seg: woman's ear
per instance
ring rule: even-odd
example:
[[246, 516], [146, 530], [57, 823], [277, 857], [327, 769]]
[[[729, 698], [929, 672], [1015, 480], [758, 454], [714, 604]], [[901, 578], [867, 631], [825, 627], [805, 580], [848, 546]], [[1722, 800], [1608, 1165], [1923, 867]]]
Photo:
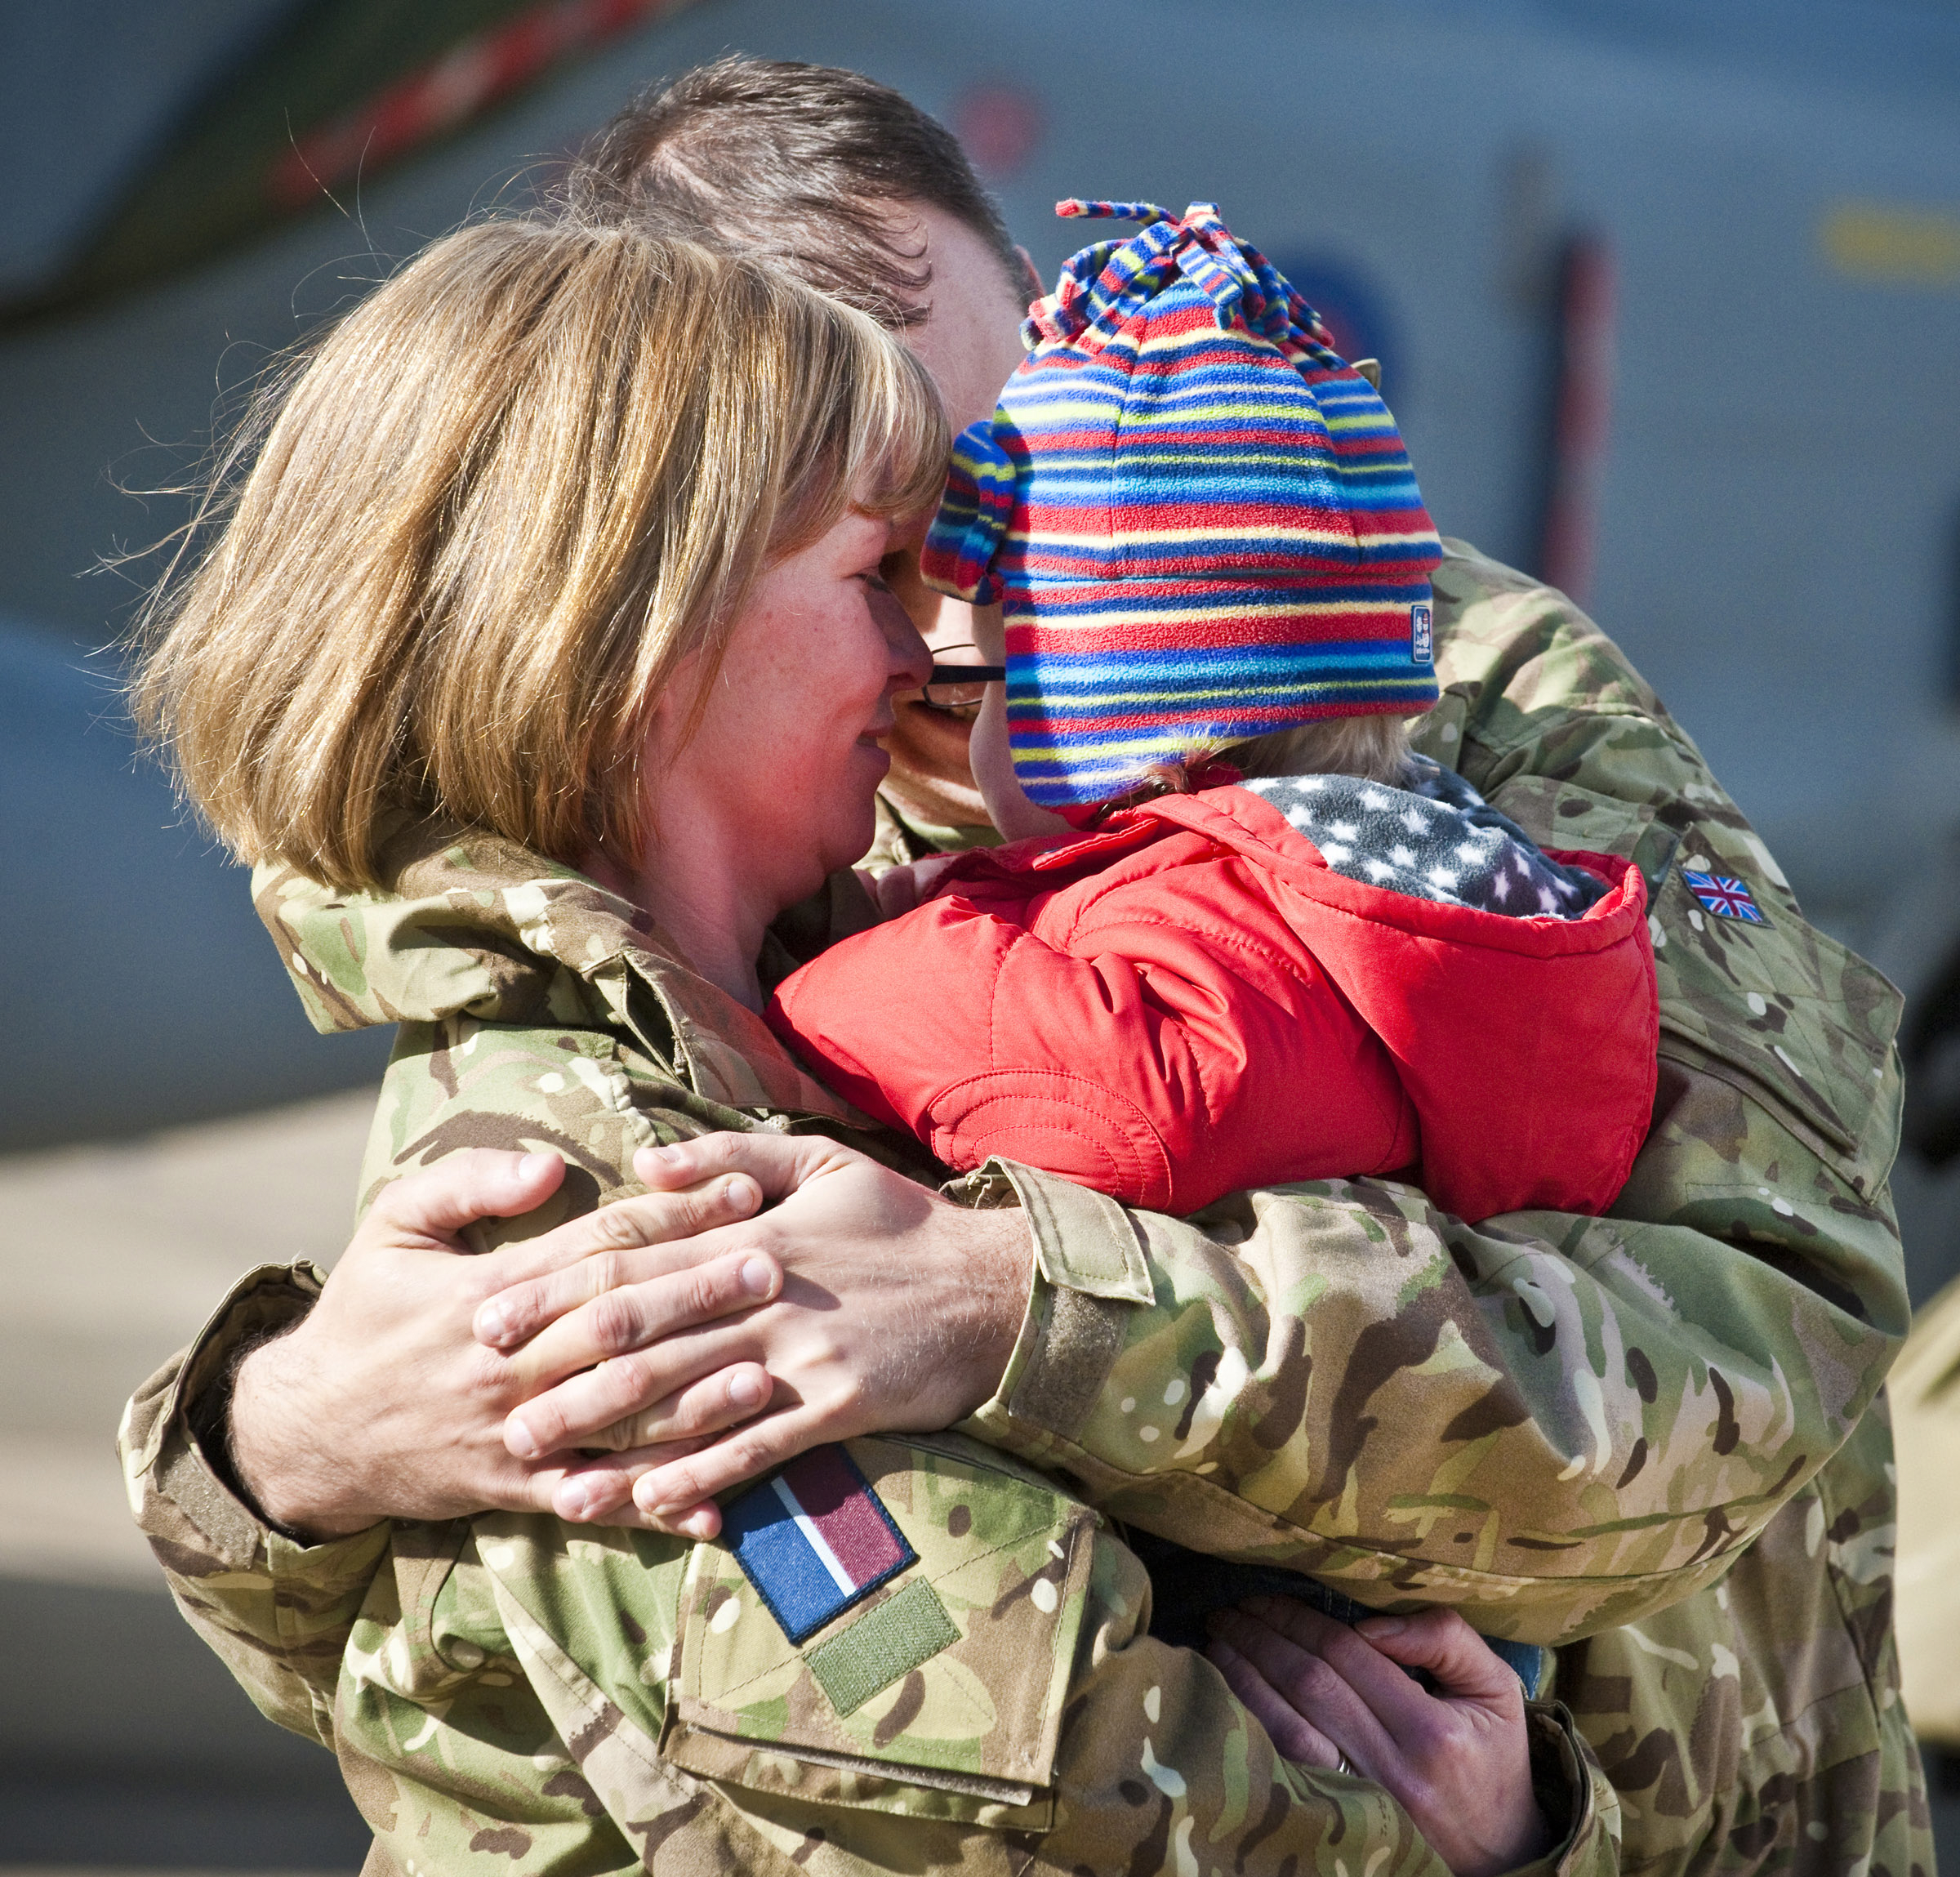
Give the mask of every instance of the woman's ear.
[[644, 712], [643, 738], [643, 770], [650, 787], [666, 774], [685, 748], [706, 702], [702, 689], [710, 664], [702, 649], [697, 648], [684, 654], [675, 663], [666, 681], [660, 685]]

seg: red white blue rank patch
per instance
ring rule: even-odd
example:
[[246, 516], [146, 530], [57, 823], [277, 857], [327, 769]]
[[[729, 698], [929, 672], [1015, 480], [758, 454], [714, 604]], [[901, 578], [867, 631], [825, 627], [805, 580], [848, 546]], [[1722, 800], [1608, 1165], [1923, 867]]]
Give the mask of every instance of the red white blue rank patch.
[[768, 1481], [751, 1489], [724, 1509], [723, 1537], [747, 1578], [791, 1643], [798, 1644], [917, 1559], [882, 1503], [841, 1446], [828, 1444], [800, 1456]]
[[1722, 918], [1766, 925], [1770, 922], [1753, 899], [1750, 888], [1740, 879], [1684, 869], [1682, 878], [1703, 908]]

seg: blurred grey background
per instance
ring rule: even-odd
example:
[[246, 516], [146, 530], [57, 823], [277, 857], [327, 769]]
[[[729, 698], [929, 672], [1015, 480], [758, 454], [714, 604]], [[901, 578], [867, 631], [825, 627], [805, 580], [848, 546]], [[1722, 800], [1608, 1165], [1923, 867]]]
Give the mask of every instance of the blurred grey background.
[[112, 564], [182, 520], [181, 486], [269, 359], [420, 244], [483, 205], [530, 192], [637, 87], [729, 50], [858, 67], [899, 87], [959, 132], [1045, 274], [1075, 243], [1051, 208], [1065, 194], [1217, 200], [1322, 309], [1350, 355], [1376, 355], [1438, 524], [1575, 591], [1652, 680], [1747, 811], [1819, 921], [1875, 960], [1907, 992], [1913, 1099], [1896, 1186], [1917, 1299], [1960, 1264], [1960, 8], [1947, 0], [1138, 0], [1107, 12], [969, 0], [6, 0], [0, 19], [0, 849], [15, 934], [1, 991], [0, 1620], [16, 1639], [0, 1719], [0, 1866], [352, 1870], [363, 1840], [328, 1759], [261, 1723], [172, 1612], [127, 1522], [106, 1446], [122, 1398], [252, 1262], [339, 1247], [383, 1037], [314, 1037], [249, 907], [243, 880], [183, 820], [120, 720], [114, 647], [154, 561]]

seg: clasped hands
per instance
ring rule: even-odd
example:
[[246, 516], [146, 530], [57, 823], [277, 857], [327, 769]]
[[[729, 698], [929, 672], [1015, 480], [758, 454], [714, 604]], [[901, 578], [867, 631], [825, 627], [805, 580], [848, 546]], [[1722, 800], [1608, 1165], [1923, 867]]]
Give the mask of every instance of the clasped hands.
[[[835, 1142], [764, 1135], [718, 1135], [638, 1153], [634, 1171], [648, 1190], [488, 1254], [464, 1257], [463, 1229], [483, 1217], [519, 1217], [548, 1200], [564, 1175], [556, 1157], [470, 1150], [383, 1189], [306, 1318], [245, 1358], [234, 1380], [229, 1454], [239, 1481], [273, 1522], [314, 1540], [358, 1532], [382, 1518], [447, 1519], [494, 1508], [648, 1527], [706, 1540], [720, 1529], [715, 1496], [816, 1444], [871, 1432], [940, 1429], [968, 1416], [993, 1395], [1014, 1349], [1031, 1282], [1032, 1241], [1021, 1212], [963, 1208]], [[1374, 1778], [1396, 1797], [1458, 1877], [1486, 1877], [1541, 1853], [1552, 1836], [1532, 1792], [1522, 1697], [1515, 1677], [1454, 1612], [1370, 1620], [1364, 1636], [1280, 1598], [1218, 1617], [1210, 1657], [1290, 1760]], [[1397, 1664], [1430, 1667], [1442, 1692], [1422, 1692]]]
[[814, 1444], [872, 1431], [943, 1429], [988, 1399], [1012, 1354], [1031, 1281], [1031, 1239], [1019, 1213], [966, 1209], [828, 1139], [721, 1134], [637, 1154], [635, 1171], [648, 1190], [488, 1255], [461, 1258], [463, 1228], [481, 1218], [519, 1216], [546, 1202], [564, 1177], [556, 1157], [470, 1150], [382, 1190], [308, 1317], [292, 1333], [247, 1358], [234, 1384], [230, 1456], [241, 1482], [271, 1520], [314, 1538], [349, 1534], [387, 1516], [438, 1519], [493, 1508], [647, 1527], [703, 1539], [719, 1529], [713, 1496]]

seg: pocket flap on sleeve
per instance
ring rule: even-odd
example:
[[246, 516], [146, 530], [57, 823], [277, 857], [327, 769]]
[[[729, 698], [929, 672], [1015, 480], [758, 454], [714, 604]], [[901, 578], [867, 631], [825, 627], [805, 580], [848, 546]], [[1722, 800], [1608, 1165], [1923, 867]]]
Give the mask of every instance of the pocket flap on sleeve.
[[1052, 1815], [1052, 1764], [1083, 1606], [1095, 1515], [1044, 1481], [973, 1442], [950, 1435], [921, 1440], [863, 1439], [815, 1451], [728, 1503], [721, 1540], [697, 1546], [680, 1597], [679, 1651], [661, 1753], [697, 1775], [798, 1799], [990, 1826], [1044, 1828]]

